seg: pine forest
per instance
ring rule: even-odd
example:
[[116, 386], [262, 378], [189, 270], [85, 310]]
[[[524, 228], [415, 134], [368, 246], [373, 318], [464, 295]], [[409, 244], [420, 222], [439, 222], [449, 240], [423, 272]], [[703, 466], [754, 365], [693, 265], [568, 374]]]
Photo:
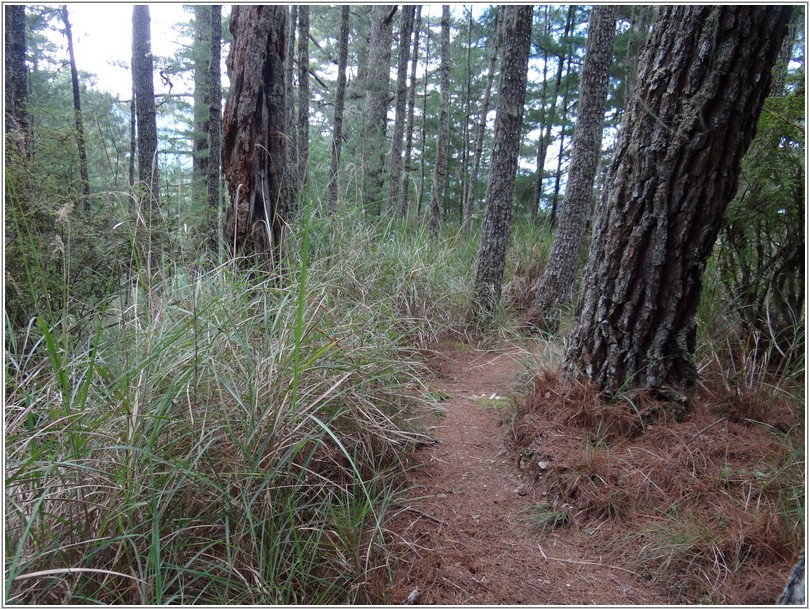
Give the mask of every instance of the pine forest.
[[5, 604], [246, 605], [294, 604], [621, 605], [805, 603], [805, 7], [801, 5], [359, 5], [4, 4], [4, 494]]

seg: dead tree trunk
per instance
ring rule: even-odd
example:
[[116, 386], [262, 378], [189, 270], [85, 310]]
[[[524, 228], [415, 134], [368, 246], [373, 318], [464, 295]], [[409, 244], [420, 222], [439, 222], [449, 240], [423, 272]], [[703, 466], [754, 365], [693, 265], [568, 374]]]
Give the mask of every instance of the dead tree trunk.
[[225, 239], [234, 254], [262, 255], [275, 264], [280, 260], [283, 228], [290, 206], [290, 192], [285, 182], [287, 161], [284, 62], [287, 27], [287, 7], [280, 5], [238, 5], [233, 8], [230, 28], [233, 40], [227, 64], [231, 86], [225, 107], [223, 121], [223, 166], [228, 184], [230, 203], [227, 215]]

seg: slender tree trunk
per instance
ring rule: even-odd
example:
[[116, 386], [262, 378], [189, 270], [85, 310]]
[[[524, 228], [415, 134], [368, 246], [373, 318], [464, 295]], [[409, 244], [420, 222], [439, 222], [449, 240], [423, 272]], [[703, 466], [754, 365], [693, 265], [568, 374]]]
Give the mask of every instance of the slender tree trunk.
[[425, 179], [425, 157], [427, 128], [426, 124], [428, 91], [428, 70], [430, 55], [430, 30], [429, 11], [428, 13], [427, 25], [425, 29], [425, 51], [424, 74], [422, 105], [421, 136], [420, 172], [419, 185], [417, 196], [417, 204], [416, 215], [417, 219], [421, 217], [422, 211], [422, 202], [424, 197]]
[[466, 200], [468, 191], [467, 186], [469, 181], [470, 131], [471, 102], [472, 88], [472, 65], [471, 61], [472, 41], [472, 26], [473, 22], [472, 11], [472, 7], [468, 8], [468, 30], [466, 60], [466, 81], [464, 105], [464, 120], [462, 132], [461, 177], [461, 197], [459, 213], [460, 222], [463, 225], [465, 209], [468, 207]]
[[[535, 187], [535, 201], [538, 208], [543, 196], [543, 187], [544, 169], [548, 148], [552, 140], [551, 127], [555, 118], [558, 97], [560, 92], [565, 65], [564, 56], [557, 56], [557, 71], [555, 79], [555, 85], [551, 95], [551, 104], [547, 114], [544, 110], [544, 121], [545, 125], [544, 132], [538, 144], [538, 150], [536, 162], [537, 172]], [[576, 5], [569, 5], [562, 41], [567, 40], [572, 29], [576, 11]], [[557, 208], [552, 208], [550, 219], [550, 226], [554, 223]], [[570, 44], [569, 46], [568, 61], [570, 66]], [[557, 173], [559, 176], [559, 167]]]
[[405, 152], [404, 168], [398, 206], [402, 218], [407, 218], [412, 155], [414, 124], [414, 117], [416, 84], [416, 72], [418, 64], [418, 55], [421, 24], [421, 5], [417, 5], [415, 15], [414, 38], [411, 64], [410, 83], [408, 95], [407, 126]]
[[792, 8], [749, 5], [661, 6], [651, 37], [640, 60], [638, 80], [616, 148], [594, 224], [593, 239], [575, 326], [568, 340], [565, 367], [569, 374], [578, 371], [610, 393], [622, 388], [647, 387], [677, 405], [676, 415], [689, 405], [676, 389], [693, 387], [697, 380], [695, 315], [700, 299], [702, 274], [723, 221], [724, 211], [735, 192], [742, 158], [752, 139], [762, 105], [768, 94], [774, 65]]
[[442, 5], [441, 34], [441, 43], [440, 88], [441, 96], [437, 140], [437, 156], [434, 169], [431, 193], [429, 224], [430, 233], [434, 238], [438, 237], [441, 211], [447, 177], [447, 165], [449, 134], [450, 61], [450, 14], [449, 5]]
[[482, 232], [472, 304], [475, 322], [480, 326], [488, 326], [500, 301], [506, 251], [512, 218], [512, 201], [518, 162], [527, 79], [528, 61], [531, 43], [532, 5], [507, 5], [502, 8], [504, 46], [492, 156], [492, 163], [486, 197], [486, 212]]
[[153, 63], [151, 47], [151, 25], [149, 5], [134, 5], [133, 10], [133, 55], [132, 70], [135, 93], [138, 148], [138, 177], [146, 186], [153, 206], [158, 205], [159, 181], [158, 168], [156, 115], [153, 78]]
[[217, 223], [220, 206], [220, 192], [221, 134], [221, 48], [221, 5], [210, 5], [210, 54], [208, 79], [209, 87], [209, 113], [208, 117], [209, 145], [207, 187], [209, 209], [212, 214], [212, 234], [218, 241], [219, 233]]
[[62, 15], [68, 47], [70, 64], [77, 144], [80, 164], [80, 177], [84, 212], [90, 212], [90, 191], [88, 165], [82, 116], [80, 90], [78, 74], [75, 58], [72, 35], [67, 4], [62, 6]]
[[586, 226], [586, 220], [593, 194], [593, 186], [601, 151], [603, 126], [615, 35], [617, 10], [615, 5], [596, 5], [591, 10], [585, 59], [580, 81], [579, 100], [572, 155], [566, 188], [565, 205], [562, 209], [545, 270], [538, 288], [531, 314], [531, 322], [555, 333], [559, 325], [560, 309], [570, 300]]
[[401, 184], [403, 136], [404, 132], [407, 95], [407, 73], [410, 49], [410, 38], [413, 25], [414, 5], [403, 5], [400, 23], [399, 38], [399, 54], [397, 72], [397, 90], [395, 108], [395, 121], [389, 161], [389, 183], [387, 212], [391, 213], [398, 204]]
[[343, 131], [343, 119], [346, 85], [346, 69], [347, 65], [350, 18], [350, 5], [342, 5], [341, 10], [341, 19], [339, 47], [338, 74], [334, 110], [334, 126], [330, 166], [330, 180], [328, 190], [328, 199], [330, 211], [334, 213], [338, 208], [339, 180], [339, 172]]
[[464, 200], [465, 205], [462, 216], [462, 229], [465, 234], [469, 234], [472, 217], [472, 210], [474, 205], [481, 159], [483, 152], [484, 139], [486, 130], [486, 121], [490, 106], [491, 92], [497, 65], [498, 52], [501, 42], [500, 30], [502, 21], [499, 11], [496, 15], [495, 32], [492, 38], [490, 61], [487, 74], [487, 81], [478, 121], [477, 131], [473, 159], [472, 173], [467, 184], [467, 193]]
[[[531, 218], [533, 224], [537, 222], [537, 218], [539, 213], [540, 199], [542, 195], [545, 169], [546, 145], [544, 131], [548, 126], [548, 119], [545, 105], [547, 100], [548, 82], [547, 78], [549, 57], [548, 46], [544, 44], [543, 53], [543, 81], [541, 97], [540, 124], [540, 134], [538, 140], [536, 163], [535, 185]], [[547, 4], [545, 7], [545, 30], [547, 38], [550, 37], [551, 26], [550, 15], [550, 8]]]
[[136, 114], [136, 94], [135, 85], [133, 80], [131, 100], [130, 103], [130, 144], [129, 167], [129, 183], [130, 191], [132, 191], [136, 182], [135, 174], [135, 170], [137, 154]]
[[383, 210], [384, 188], [385, 139], [389, 98], [390, 67], [393, 30], [393, 19], [398, 7], [390, 5], [374, 5], [372, 9], [370, 45], [367, 72], [363, 138], [363, 164], [364, 176], [363, 203], [366, 210], [378, 214]]
[[[551, 201], [551, 207], [549, 219], [549, 223], [551, 227], [555, 227], [559, 201], [559, 196], [561, 188], [562, 166], [565, 150], [565, 123], [568, 117], [569, 103], [571, 85], [570, 78], [567, 78], [564, 86], [560, 120], [561, 128], [560, 140], [554, 186]], [[572, 71], [571, 66], [573, 58], [573, 49], [569, 48], [569, 52], [566, 64], [566, 74], [570, 75]]]
[[298, 154], [297, 117], [294, 90], [295, 44], [299, 10], [299, 5], [290, 5], [289, 10], [290, 23], [286, 43], [286, 52], [284, 68], [285, 78], [286, 106], [285, 110], [286, 116], [286, 127], [285, 132], [289, 138], [287, 148], [289, 156], [288, 160], [287, 175], [288, 183], [292, 193], [298, 193], [297, 179], [298, 173]]
[[290, 192], [284, 178], [288, 175], [286, 125], [286, 90], [284, 77], [288, 11], [283, 5], [237, 5], [233, 7], [230, 29], [233, 39], [227, 63], [230, 87], [223, 118], [223, 167], [227, 179], [231, 204], [228, 210], [225, 237], [234, 253], [259, 254], [269, 258], [272, 265], [278, 264], [282, 254], [282, 233], [290, 208]]
[[298, 160], [297, 181], [298, 193], [305, 193], [308, 179], [309, 143], [309, 106], [310, 98], [309, 75], [309, 5], [301, 5], [299, 9], [298, 22], [298, 91], [299, 95], [298, 102], [298, 126], [297, 133], [298, 143], [297, 150]]
[[211, 23], [210, 6], [206, 5], [194, 5], [194, 39], [192, 50], [194, 71], [193, 112], [194, 118], [192, 140], [192, 178], [194, 198], [201, 200], [205, 187], [208, 169], [209, 99], [209, 76]]
[[25, 61], [26, 53], [25, 18], [25, 6], [5, 4], [4, 8], [5, 18], [4, 28], [5, 32], [5, 132], [18, 131], [21, 135], [21, 141], [25, 142], [28, 128], [27, 95], [27, 69]]

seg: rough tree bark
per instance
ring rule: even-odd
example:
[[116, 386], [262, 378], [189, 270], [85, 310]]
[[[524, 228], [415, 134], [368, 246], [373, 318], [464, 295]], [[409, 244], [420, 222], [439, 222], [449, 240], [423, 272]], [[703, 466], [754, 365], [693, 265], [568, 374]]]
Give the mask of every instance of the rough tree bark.
[[389, 5], [373, 5], [371, 16], [371, 29], [365, 86], [366, 90], [363, 129], [362, 155], [364, 175], [363, 202], [366, 211], [375, 211], [378, 215], [382, 209], [384, 179], [385, 139], [388, 106], [390, 101], [389, 85], [393, 19], [398, 7]]
[[472, 305], [474, 320], [477, 325], [484, 326], [489, 323], [500, 301], [507, 243], [512, 219], [512, 201], [518, 162], [527, 79], [528, 60], [531, 43], [532, 5], [507, 5], [502, 7], [504, 49], [492, 154], [492, 161], [486, 196], [486, 213], [482, 231]]
[[416, 83], [416, 73], [418, 62], [419, 41], [421, 26], [421, 5], [416, 5], [415, 20], [413, 30], [413, 49], [411, 55], [411, 61], [410, 84], [408, 94], [406, 142], [405, 146], [404, 167], [402, 178], [402, 185], [400, 190], [398, 207], [401, 218], [407, 218], [410, 198], [409, 191], [411, 172], [414, 125], [414, 118]]
[[342, 5], [341, 10], [341, 20], [339, 44], [338, 72], [334, 110], [334, 126], [330, 166], [330, 180], [328, 188], [328, 202], [330, 211], [334, 213], [338, 208], [339, 180], [339, 171], [343, 133], [343, 118], [346, 88], [346, 72], [348, 53], [348, 48], [350, 17], [350, 5]]
[[391, 213], [396, 207], [400, 199], [399, 194], [401, 185], [403, 138], [404, 133], [407, 93], [407, 72], [410, 50], [410, 39], [415, 9], [414, 5], [403, 5], [400, 21], [399, 40], [399, 54], [397, 72], [397, 89], [395, 107], [395, 120], [390, 154], [389, 169], [389, 183], [387, 213]]
[[442, 5], [440, 63], [440, 88], [441, 96], [438, 125], [436, 162], [434, 167], [429, 214], [429, 229], [432, 237], [438, 237], [442, 205], [447, 177], [447, 164], [449, 137], [449, 108], [450, 86], [450, 14], [449, 5]]
[[135, 94], [138, 152], [138, 177], [146, 186], [153, 206], [157, 206], [159, 189], [158, 172], [156, 115], [153, 76], [153, 61], [151, 47], [151, 19], [148, 5], [134, 5], [133, 10], [133, 49], [132, 68], [133, 86]]
[[555, 333], [559, 325], [560, 310], [571, 298], [593, 190], [594, 181], [601, 151], [602, 134], [615, 35], [617, 9], [615, 5], [596, 5], [591, 11], [584, 64], [580, 79], [579, 100], [571, 160], [566, 187], [565, 204], [562, 208], [544, 273], [541, 279], [529, 319], [534, 325]]
[[297, 177], [296, 184], [298, 189], [297, 194], [306, 190], [308, 175], [309, 149], [309, 106], [310, 98], [309, 75], [309, 5], [300, 5], [298, 19], [298, 89], [297, 154]]
[[83, 202], [83, 208], [85, 212], [90, 212], [90, 191], [88, 165], [82, 116], [79, 78], [75, 58], [72, 33], [67, 5], [62, 5], [61, 14], [68, 46], [71, 76], [77, 144], [80, 166], [80, 178]]
[[501, 44], [500, 25], [502, 20], [498, 11], [495, 20], [495, 32], [492, 38], [490, 61], [488, 68], [486, 86], [479, 116], [474, 150], [472, 171], [467, 186], [467, 192], [464, 198], [462, 214], [462, 229], [465, 234], [469, 234], [472, 218], [472, 213], [475, 197], [486, 129], [486, 122], [490, 107], [491, 92], [497, 65], [498, 52]]
[[25, 61], [26, 51], [25, 22], [25, 5], [4, 5], [5, 19], [4, 27], [5, 35], [5, 132], [17, 131], [24, 136], [28, 129], [27, 106], [27, 70]]
[[638, 80], [616, 148], [594, 224], [593, 239], [576, 321], [567, 345], [565, 368], [571, 375], [578, 371], [610, 393], [624, 387], [649, 387], [683, 407], [687, 400], [676, 389], [693, 387], [698, 379], [694, 358], [696, 339], [695, 313], [700, 299], [702, 275], [730, 199], [734, 195], [742, 158], [753, 137], [759, 115], [770, 86], [772, 70], [792, 7], [742, 5], [706, 6], [661, 6], [652, 34], [639, 63]]
[[274, 265], [280, 260], [283, 228], [290, 206], [290, 193], [285, 182], [287, 171], [286, 103], [284, 69], [285, 42], [287, 33], [287, 7], [280, 5], [236, 5], [232, 10], [230, 29], [233, 39], [227, 62], [228, 74], [231, 85], [223, 116], [223, 165], [231, 201], [227, 214], [225, 239], [234, 254], [263, 255]]
[[221, 67], [221, 5], [210, 5], [210, 16], [211, 28], [209, 69], [208, 80], [209, 85], [208, 134], [209, 149], [207, 175], [207, 184], [208, 206], [212, 214], [212, 236], [218, 237], [218, 231], [214, 231], [219, 210], [220, 202], [220, 176], [221, 144]]

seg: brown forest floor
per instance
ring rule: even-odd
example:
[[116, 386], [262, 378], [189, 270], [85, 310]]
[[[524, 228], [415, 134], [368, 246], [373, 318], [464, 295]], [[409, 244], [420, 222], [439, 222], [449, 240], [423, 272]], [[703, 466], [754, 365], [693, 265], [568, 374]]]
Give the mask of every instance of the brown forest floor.
[[[739, 528], [720, 527], [727, 535], [706, 534], [709, 556], [726, 557], [725, 538], [734, 539], [736, 556], [749, 558], [729, 574], [718, 561], [701, 563], [699, 547], [664, 558], [649, 533], [673, 511], [697, 516], [707, 510], [724, 511], [721, 498], [702, 488], [700, 464], [713, 464], [712, 450], [725, 451], [722, 466], [735, 473], [749, 473], [763, 457], [780, 450], [759, 427], [741, 428], [699, 406], [685, 422], [648, 426], [645, 433], [587, 451], [587, 426], [593, 426], [593, 396], [582, 392], [559, 399], [560, 381], [549, 377], [530, 386], [526, 358], [541, 348], [536, 345], [487, 350], [466, 345], [448, 344], [439, 347], [429, 366], [437, 374], [430, 390], [443, 397], [446, 413], [435, 416], [433, 433], [438, 444], [420, 448], [410, 461], [408, 499], [389, 525], [397, 567], [388, 603], [407, 603], [453, 605], [558, 605], [640, 605], [686, 603], [769, 604], [777, 597], [801, 542], [762, 533], [758, 542], [753, 531], [773, 529], [773, 516], [752, 493], [750, 516], [727, 515], [740, 523]], [[532, 526], [531, 517], [543, 504], [565, 514], [565, 522], [544, 530]], [[520, 395], [515, 379], [525, 379], [516, 415], [514, 401], [497, 398]], [[645, 568], [645, 556], [654, 568]]]

